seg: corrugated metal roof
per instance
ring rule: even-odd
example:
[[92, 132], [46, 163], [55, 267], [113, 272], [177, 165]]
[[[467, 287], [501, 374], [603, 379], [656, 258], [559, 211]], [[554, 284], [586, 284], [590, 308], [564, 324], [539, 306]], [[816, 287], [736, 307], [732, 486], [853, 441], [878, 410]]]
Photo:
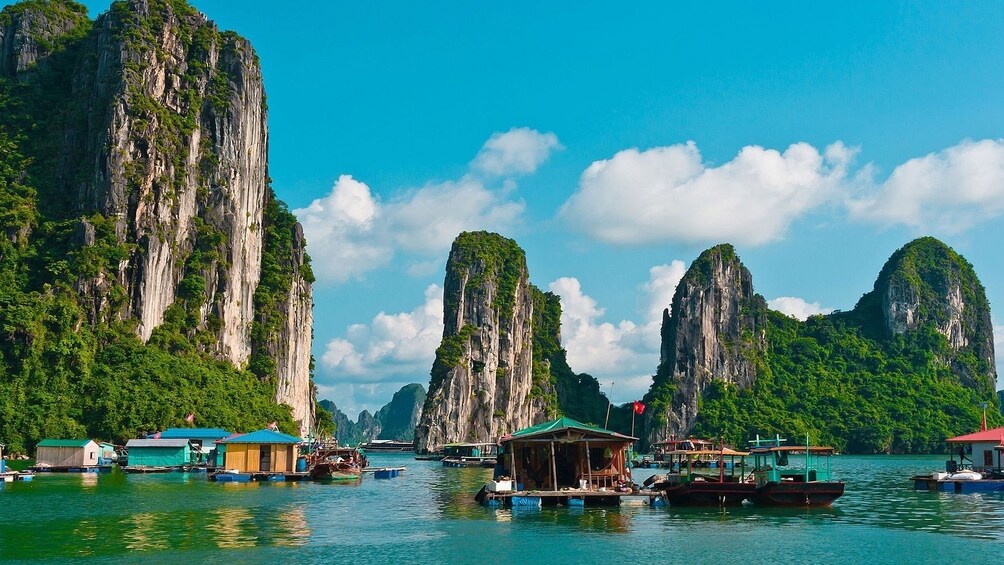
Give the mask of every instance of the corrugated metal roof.
[[37, 444], [37, 447], [84, 447], [93, 440], [88, 439], [44, 439]]
[[612, 438], [632, 440], [637, 439], [602, 428], [582, 423], [567, 417], [562, 417], [555, 420], [550, 421], [517, 431], [511, 434], [512, 439], [524, 438], [556, 432], [568, 429], [590, 432], [596, 434], [609, 436]]
[[159, 433], [161, 439], [218, 439], [225, 438], [231, 435], [231, 432], [218, 428], [169, 428]]
[[131, 439], [126, 443], [126, 447], [130, 448], [137, 447], [153, 447], [176, 448], [180, 448], [186, 446], [190, 441], [186, 439]]
[[234, 437], [222, 440], [218, 443], [222, 443], [273, 444], [293, 444], [302, 442], [300, 438], [292, 436], [268, 429], [264, 429]]
[[1001, 427], [988, 430], [976, 432], [947, 439], [948, 443], [989, 442], [998, 441], [1004, 444], [1004, 427]]

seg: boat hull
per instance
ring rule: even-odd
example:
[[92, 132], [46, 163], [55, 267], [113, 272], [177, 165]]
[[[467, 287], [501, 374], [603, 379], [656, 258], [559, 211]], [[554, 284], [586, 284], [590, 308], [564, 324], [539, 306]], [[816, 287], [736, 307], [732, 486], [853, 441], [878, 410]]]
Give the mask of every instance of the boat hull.
[[738, 506], [755, 495], [756, 489], [752, 483], [732, 482], [696, 481], [689, 483], [680, 483], [668, 485], [661, 489], [666, 499], [671, 506]]
[[755, 504], [765, 506], [796, 506], [800, 507], [813, 506], [827, 506], [844, 494], [844, 482], [812, 482], [782, 481], [780, 482], [771, 482], [757, 488], [751, 500]]
[[310, 472], [311, 478], [316, 481], [339, 481], [343, 482], [356, 481], [360, 481], [362, 473], [360, 469], [353, 467], [347, 467], [336, 464], [319, 463]]

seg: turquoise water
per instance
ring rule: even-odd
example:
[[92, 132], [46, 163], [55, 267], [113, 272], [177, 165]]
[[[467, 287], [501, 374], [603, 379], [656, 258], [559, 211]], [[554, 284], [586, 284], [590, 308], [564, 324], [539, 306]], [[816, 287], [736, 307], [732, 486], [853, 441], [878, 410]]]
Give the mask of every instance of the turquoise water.
[[[404, 562], [523, 563], [531, 560], [558, 563], [616, 563], [648, 561], [773, 563], [998, 562], [1004, 558], [1004, 494], [961, 495], [913, 491], [908, 477], [942, 468], [944, 457], [839, 456], [833, 459], [834, 473], [847, 482], [846, 494], [829, 509], [772, 509], [745, 507], [725, 510], [636, 506], [602, 509], [492, 510], [474, 504], [473, 495], [492, 474], [488, 469], [446, 469], [436, 462], [422, 462], [405, 455], [371, 455], [372, 465], [407, 465], [406, 474], [390, 481], [368, 478], [358, 485], [302, 483], [216, 484], [197, 474], [135, 475], [44, 475], [29, 483], [13, 483], [0, 487], [0, 560], [39, 559], [122, 562], [341, 562], [395, 563]], [[638, 482], [653, 471], [635, 470]]]

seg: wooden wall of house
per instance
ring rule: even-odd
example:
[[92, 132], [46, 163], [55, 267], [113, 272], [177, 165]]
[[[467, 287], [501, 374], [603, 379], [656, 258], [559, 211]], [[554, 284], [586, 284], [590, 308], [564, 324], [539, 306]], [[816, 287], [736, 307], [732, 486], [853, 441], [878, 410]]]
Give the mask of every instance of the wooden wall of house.
[[261, 472], [261, 450], [269, 450], [270, 464], [268, 472], [294, 472], [297, 450], [296, 445], [280, 444], [227, 444], [224, 468], [229, 469], [235, 469], [242, 473]]
[[98, 453], [99, 449], [96, 444], [89, 444], [84, 447], [38, 447], [36, 453], [36, 464], [46, 464], [55, 467], [68, 467], [91, 466], [98, 465]]

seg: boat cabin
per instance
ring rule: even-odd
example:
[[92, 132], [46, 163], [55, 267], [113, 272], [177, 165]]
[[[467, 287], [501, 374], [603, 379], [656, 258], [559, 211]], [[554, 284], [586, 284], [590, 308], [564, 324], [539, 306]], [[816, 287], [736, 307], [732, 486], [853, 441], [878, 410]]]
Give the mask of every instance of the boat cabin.
[[257, 431], [220, 440], [217, 445], [224, 450], [224, 468], [240, 473], [294, 473], [298, 454], [300, 438], [267, 429]]
[[627, 450], [636, 439], [612, 431], [578, 422], [570, 418], [564, 417], [518, 431], [502, 439], [495, 476], [515, 477], [516, 491], [535, 490], [559, 491], [563, 488], [586, 490], [613, 489], [630, 481], [630, 472], [627, 467]]
[[680, 439], [672, 438], [668, 440], [652, 444], [653, 454], [655, 461], [669, 461], [668, 454], [683, 451], [710, 451], [715, 449], [715, 443], [711, 441], [695, 438], [690, 438]]
[[1002, 469], [1001, 455], [1004, 450], [1004, 427], [976, 432], [947, 439], [946, 441], [949, 447], [950, 458], [946, 463], [946, 472], [953, 473], [965, 469], [969, 469], [982, 473], [1000, 473]]
[[830, 481], [832, 476], [830, 462], [831, 457], [834, 453], [834, 448], [808, 445], [783, 445], [786, 439], [778, 437], [762, 439], [758, 435], [755, 440], [750, 441], [750, 454], [753, 459], [753, 474], [757, 487], [772, 482], [790, 481], [799, 482], [823, 482]]

